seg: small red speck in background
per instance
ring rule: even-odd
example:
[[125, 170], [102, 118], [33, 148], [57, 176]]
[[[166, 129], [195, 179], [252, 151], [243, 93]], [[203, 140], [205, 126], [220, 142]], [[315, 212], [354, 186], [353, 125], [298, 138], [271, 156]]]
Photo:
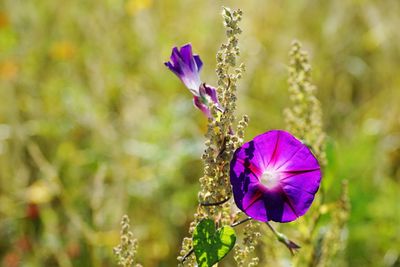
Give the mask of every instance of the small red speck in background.
[[28, 218], [33, 220], [38, 218], [39, 216], [39, 208], [37, 204], [32, 203], [28, 203], [26, 210], [26, 214], [27, 218]]
[[79, 243], [75, 242], [71, 242], [67, 245], [66, 250], [66, 251], [69, 257], [71, 258], [75, 258], [79, 256], [80, 254], [80, 247]]
[[22, 236], [15, 242], [16, 248], [17, 248], [23, 253], [25, 253], [31, 251], [32, 247], [31, 241], [30, 241], [28, 236]]
[[13, 251], [9, 251], [4, 257], [2, 262], [2, 266], [9, 267], [16, 267], [20, 266], [20, 257], [17, 252]]

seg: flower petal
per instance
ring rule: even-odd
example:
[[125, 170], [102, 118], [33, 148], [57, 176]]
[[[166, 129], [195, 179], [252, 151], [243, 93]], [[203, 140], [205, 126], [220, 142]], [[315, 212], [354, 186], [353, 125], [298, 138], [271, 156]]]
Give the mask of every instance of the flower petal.
[[234, 168], [239, 168], [240, 171], [242, 167], [246, 167], [248, 171], [253, 173], [256, 177], [262, 175], [263, 166], [262, 163], [262, 159], [259, 154], [257, 150], [256, 151], [255, 141], [251, 141], [246, 143], [236, 150], [232, 160], [231, 163], [231, 171], [238, 171]]
[[203, 63], [198, 55], [194, 55], [193, 57], [197, 66], [198, 71], [200, 72], [203, 65]]
[[297, 187], [289, 184], [282, 185], [282, 189], [287, 199], [287, 202], [293, 212], [295, 216], [292, 220], [296, 219], [296, 218], [301, 216], [304, 215], [311, 205], [314, 199], [314, 194], [316, 193], [312, 193], [305, 189], [301, 187]]
[[271, 161], [276, 149], [278, 138], [278, 132], [276, 131], [269, 131], [269, 132], [259, 135], [254, 138], [254, 143], [256, 148], [256, 152], [255, 153], [259, 155], [260, 163], [260, 164], [264, 170], [267, 167]]
[[193, 102], [196, 107], [204, 113], [207, 117], [211, 117], [211, 114], [209, 109], [207, 105], [206, 105], [201, 101], [200, 97], [196, 96], [193, 97]]
[[280, 165], [276, 166], [277, 170], [281, 171], [282, 172], [295, 172], [319, 170], [320, 168], [319, 164], [316, 158], [315, 157], [305, 145], [304, 145], [288, 159]]
[[212, 101], [213, 102], [219, 106], [219, 103], [217, 95], [216, 88], [213, 87], [209, 85], [205, 84], [203, 84], [205, 91], [205, 93]]
[[180, 54], [183, 61], [190, 69], [191, 71], [198, 72], [197, 64], [196, 63], [192, 53], [192, 48], [190, 44], [186, 44], [180, 48]]
[[[177, 47], [173, 47], [169, 62], [164, 63], [171, 71], [175, 73], [178, 77], [185, 85], [194, 95], [199, 95], [199, 88], [201, 84], [200, 76], [201, 62], [200, 58], [197, 56], [193, 56], [191, 44], [183, 45], [179, 50]], [[200, 64], [200, 68], [198, 67]]]

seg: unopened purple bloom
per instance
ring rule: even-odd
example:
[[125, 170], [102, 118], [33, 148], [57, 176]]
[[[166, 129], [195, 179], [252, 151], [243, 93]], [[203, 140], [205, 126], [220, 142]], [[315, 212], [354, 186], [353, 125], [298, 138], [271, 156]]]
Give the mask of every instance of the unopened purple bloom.
[[230, 178], [233, 190], [234, 198], [237, 206], [249, 216], [256, 220], [263, 221], [290, 222], [305, 214], [309, 208], [319, 187], [321, 179], [321, 172], [319, 163], [308, 147], [301, 142], [289, 133], [281, 130], [272, 130], [260, 135], [236, 150], [230, 165]]
[[215, 88], [211, 86], [201, 82], [200, 73], [203, 63], [198, 55], [193, 55], [192, 50], [191, 44], [186, 44], [179, 49], [176, 47], [173, 48], [171, 56], [169, 61], [164, 63], [171, 71], [175, 73], [180, 80], [184, 83], [186, 87], [190, 90], [194, 97], [193, 101], [195, 106], [201, 110], [207, 117], [211, 116], [209, 105], [211, 103], [215, 103], [219, 109], [221, 109], [218, 100], [216, 90]]
[[216, 89], [213, 87], [204, 83], [200, 86], [199, 91], [199, 96], [195, 95], [194, 94], [193, 101], [194, 105], [202, 111], [207, 117], [211, 117], [211, 111], [210, 113], [209, 105], [210, 101], [216, 104], [219, 109], [221, 110], [219, 102], [217, 96]]

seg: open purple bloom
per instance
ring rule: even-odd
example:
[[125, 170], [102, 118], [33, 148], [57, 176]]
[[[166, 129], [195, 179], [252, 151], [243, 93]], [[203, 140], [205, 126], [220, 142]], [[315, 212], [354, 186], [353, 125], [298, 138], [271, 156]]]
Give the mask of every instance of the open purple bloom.
[[218, 101], [216, 90], [215, 88], [211, 86], [201, 82], [200, 76], [200, 72], [203, 64], [199, 56], [192, 53], [192, 48], [191, 44], [186, 44], [179, 49], [176, 47], [173, 48], [170, 58], [170, 61], [164, 63], [172, 72], [176, 74], [179, 79], [184, 83], [186, 87], [190, 90], [194, 97], [193, 101], [195, 106], [201, 110], [207, 117], [211, 117], [209, 106], [210, 103], [215, 103], [220, 109], [220, 105]]
[[237, 206], [249, 216], [256, 220], [263, 221], [290, 222], [305, 214], [309, 208], [319, 187], [321, 179], [321, 172], [319, 163], [308, 147], [289, 133], [281, 130], [272, 130], [258, 136], [237, 149], [230, 164], [230, 178], [233, 190], [234, 198]]

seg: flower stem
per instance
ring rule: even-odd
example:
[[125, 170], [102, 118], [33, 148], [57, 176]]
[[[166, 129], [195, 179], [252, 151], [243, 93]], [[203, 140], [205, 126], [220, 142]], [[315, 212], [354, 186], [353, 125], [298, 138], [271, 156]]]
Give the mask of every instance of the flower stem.
[[231, 224], [231, 227], [235, 227], [248, 221], [252, 219], [251, 217], [248, 217], [240, 221], [238, 221], [236, 222]]
[[194, 251], [193, 247], [186, 255], [184, 255], [181, 261], [181, 263], [184, 263], [187, 258], [194, 252]]
[[270, 230], [278, 237], [279, 233], [268, 221], [266, 223]]
[[294, 255], [295, 250], [300, 249], [300, 246], [295, 243], [289, 239], [283, 234], [279, 232], [267, 221], [266, 223], [269, 228], [274, 234], [277, 238], [277, 240], [285, 245], [289, 250], [292, 255]]
[[218, 202], [210, 203], [205, 203], [201, 202], [200, 205], [203, 206], [217, 206], [225, 203], [230, 200], [231, 196], [228, 196], [228, 197]]

